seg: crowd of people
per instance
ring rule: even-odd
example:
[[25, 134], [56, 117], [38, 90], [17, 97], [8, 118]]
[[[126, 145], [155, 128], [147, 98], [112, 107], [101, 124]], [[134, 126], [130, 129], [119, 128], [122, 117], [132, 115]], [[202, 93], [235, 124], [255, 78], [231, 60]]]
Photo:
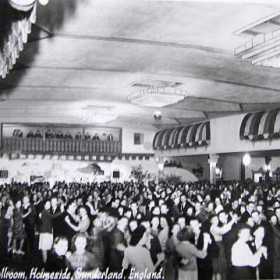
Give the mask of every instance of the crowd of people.
[[13, 268], [15, 259], [27, 256], [31, 260], [35, 255], [36, 261], [25, 266], [28, 270], [35, 265], [51, 272], [69, 269], [74, 276], [81, 271], [91, 273], [104, 272], [121, 273], [123, 278], [148, 279], [156, 276], [166, 280], [205, 280], [276, 279], [280, 277], [280, 187], [275, 184], [255, 184], [251, 182], [242, 183], [238, 182], [224, 183], [214, 186], [206, 182], [188, 183], [159, 183], [151, 182], [147, 185], [133, 182], [116, 183], [106, 182], [88, 184], [57, 182], [52, 189], [46, 184], [37, 184], [31, 185], [16, 183], [1, 186], [0, 253], [0, 263], [2, 267], [7, 266]]
[[164, 163], [164, 167], [173, 167], [182, 168], [182, 166], [181, 162], [178, 162], [174, 160], [170, 160], [172, 161], [165, 161]]
[[19, 129], [15, 129], [13, 132], [12, 137], [15, 138], [23, 138], [23, 132]]
[[[74, 140], [72, 139], [78, 140], [82, 140], [83, 138], [82, 133], [81, 132], [77, 132], [74, 137], [70, 132], [67, 131], [64, 135], [59, 129], [59, 131], [51, 130], [50, 129], [45, 132], [45, 139], [55, 139]], [[112, 133], [106, 134], [105, 133], [101, 136], [99, 136], [96, 132], [93, 136], [88, 132], [85, 133], [84, 138], [87, 141], [93, 140], [94, 141], [105, 140], [109, 141], [113, 141], [113, 135]], [[34, 133], [32, 129], [26, 134], [26, 138], [42, 139], [43, 138], [43, 134], [38, 128]], [[19, 129], [15, 129], [13, 132], [12, 136], [15, 138], [22, 138], [24, 137], [23, 132]]]

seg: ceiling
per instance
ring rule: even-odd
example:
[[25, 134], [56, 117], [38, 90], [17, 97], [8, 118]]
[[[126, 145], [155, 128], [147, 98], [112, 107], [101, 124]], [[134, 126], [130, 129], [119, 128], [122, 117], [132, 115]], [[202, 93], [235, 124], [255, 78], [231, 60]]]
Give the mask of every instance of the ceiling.
[[[235, 49], [250, 39], [242, 34], [235, 34], [239, 30], [273, 14], [280, 13], [280, 4], [275, 1], [258, 1], [254, 4], [250, 1], [225, 1], [221, 2], [203, 1], [188, 1], [80, 0], [51, 0], [47, 6], [38, 5], [36, 23], [15, 67], [5, 79], [0, 79], [0, 118], [2, 122], [67, 123], [82, 124], [86, 123], [81, 117], [85, 111], [95, 110], [99, 111], [106, 110], [118, 115], [117, 119], [105, 124], [112, 127], [137, 127], [145, 129], [166, 128], [239, 113], [280, 107], [280, 69], [260, 67], [242, 61], [233, 55]], [[142, 87], [138, 84], [147, 79], [175, 83], [177, 88], [187, 92], [188, 96], [181, 102], [161, 108], [162, 120], [156, 121], [153, 117], [153, 112], [159, 109], [141, 107], [131, 104], [126, 97]]]

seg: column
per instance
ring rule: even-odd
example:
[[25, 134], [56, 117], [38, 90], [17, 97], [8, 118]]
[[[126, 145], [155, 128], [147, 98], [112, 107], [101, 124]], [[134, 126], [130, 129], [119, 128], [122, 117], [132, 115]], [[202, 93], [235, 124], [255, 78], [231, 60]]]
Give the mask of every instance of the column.
[[216, 166], [218, 161], [219, 155], [215, 154], [209, 154], [209, 158], [208, 162], [210, 167], [210, 184], [216, 184]]
[[241, 181], [244, 182], [245, 182], [246, 178], [245, 179], [246, 175], [246, 166], [244, 165], [243, 158], [241, 158], [241, 168], [240, 173]]
[[163, 172], [164, 166], [164, 157], [155, 157], [155, 160], [157, 164], [158, 170], [158, 180], [160, 180], [164, 178], [164, 170]]
[[265, 168], [265, 172], [266, 170], [265, 175], [265, 180], [266, 182], [270, 182], [271, 178], [270, 177], [271, 168], [270, 164], [271, 160], [271, 157], [267, 156], [265, 156], [265, 165], [266, 163]]

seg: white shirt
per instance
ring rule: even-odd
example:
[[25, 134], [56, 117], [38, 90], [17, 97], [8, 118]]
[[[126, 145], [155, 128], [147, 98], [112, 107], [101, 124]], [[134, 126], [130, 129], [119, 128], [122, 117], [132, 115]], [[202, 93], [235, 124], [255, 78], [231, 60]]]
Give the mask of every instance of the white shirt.
[[238, 240], [237, 240], [232, 247], [231, 254], [231, 258], [233, 266], [240, 266], [238, 267], [249, 266], [254, 267], [258, 266], [260, 262], [261, 254], [258, 253], [254, 254], [252, 252], [247, 244]]

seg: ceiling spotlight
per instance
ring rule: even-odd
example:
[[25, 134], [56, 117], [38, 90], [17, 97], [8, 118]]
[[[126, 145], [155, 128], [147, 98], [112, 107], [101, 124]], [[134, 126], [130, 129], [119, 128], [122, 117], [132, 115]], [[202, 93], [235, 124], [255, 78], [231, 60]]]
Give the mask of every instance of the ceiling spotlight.
[[158, 121], [161, 120], [162, 116], [162, 113], [160, 111], [156, 111], [153, 113], [154, 119], [154, 120]]

